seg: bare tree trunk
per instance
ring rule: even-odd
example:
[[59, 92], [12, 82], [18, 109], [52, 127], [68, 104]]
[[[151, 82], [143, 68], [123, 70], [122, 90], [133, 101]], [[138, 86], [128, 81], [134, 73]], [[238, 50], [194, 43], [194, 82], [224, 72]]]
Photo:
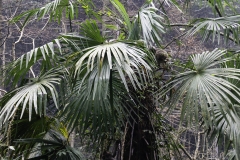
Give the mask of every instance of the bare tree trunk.
[[[3, 25], [3, 14], [2, 16], [3, 5], [2, 0], [0, 0], [0, 35], [1, 39], [0, 44], [4, 43], [3, 42], [3, 37], [2, 39], [3, 34], [2, 33], [3, 27], [2, 23]], [[0, 47], [0, 55], [2, 55], [2, 60], [1, 58], [2, 64], [1, 63], [2, 67], [2, 68], [4, 71], [6, 60], [3, 47], [1, 45]], [[3, 89], [4, 87], [2, 81], [3, 83], [2, 79], [4, 76], [4, 75], [3, 73], [3, 77], [0, 77], [1, 82], [0, 83], [0, 88]], [[0, 96], [1, 98], [3, 94], [4, 94], [0, 89]], [[5, 48], [5, 45], [4, 46]]]
[[[66, 12], [64, 9], [63, 13], [62, 22], [62, 33], [67, 34], [69, 30], [68, 29], [68, 24], [70, 20], [71, 19], [68, 20], [66, 16]], [[71, 147], [74, 147], [75, 143], [75, 141], [76, 133], [74, 129], [70, 134], [69, 137], [69, 142]]]
[[66, 12], [64, 9], [62, 19], [62, 33], [66, 34], [67, 32], [67, 23]]
[[193, 160], [197, 160], [197, 159], [199, 156], [199, 150], [201, 138], [201, 134], [205, 133], [202, 131], [198, 131], [197, 138], [196, 148], [194, 154]]
[[102, 3], [103, 1], [103, 6], [102, 10], [104, 14], [103, 13], [102, 19], [104, 23], [102, 25], [102, 35], [105, 36], [106, 34], [106, 28], [105, 24], [106, 24], [108, 20], [108, 16], [106, 16], [104, 12], [106, 11], [110, 3], [110, 1], [108, 0], [103, 0]]
[[[0, 37], [4, 36], [2, 34], [2, 33], [3, 25], [2, 27], [3, 21], [3, 17], [2, 13], [3, 5], [2, 0], [0, 0]], [[0, 47], [0, 55], [2, 55], [2, 65], [5, 66], [3, 65], [5, 62], [5, 56], [4, 56], [2, 47]], [[2, 44], [3, 43], [1, 39], [0, 44]]]
[[[3, 34], [2, 35], [3, 25], [2, 27], [3, 21], [3, 14], [2, 16], [3, 5], [2, 0], [0, 0], [0, 35], [1, 39], [0, 44], [4, 43], [2, 42], [2, 38]], [[3, 52], [3, 50], [1, 46], [0, 47], [0, 55], [4, 55]], [[5, 57], [2, 57], [2, 63], [5, 63]]]
[[70, 135], [69, 140], [69, 142], [71, 147], [74, 147], [75, 143], [74, 144], [76, 135], [76, 133], [74, 129]]

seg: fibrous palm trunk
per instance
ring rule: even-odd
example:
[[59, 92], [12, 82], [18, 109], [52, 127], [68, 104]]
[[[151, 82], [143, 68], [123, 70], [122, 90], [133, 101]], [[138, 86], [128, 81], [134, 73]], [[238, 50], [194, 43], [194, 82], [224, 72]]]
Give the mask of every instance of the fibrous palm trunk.
[[123, 159], [126, 160], [154, 160], [158, 158], [154, 156], [158, 153], [154, 153], [156, 150], [156, 138], [154, 132], [154, 127], [151, 120], [151, 117], [154, 111], [156, 111], [155, 108], [154, 101], [151, 95], [152, 94], [148, 92], [148, 89], [144, 90], [146, 91], [141, 92], [142, 96], [135, 96], [138, 97], [145, 97], [137, 100], [141, 103], [139, 103], [139, 106], [133, 107], [134, 112], [133, 110], [131, 117], [130, 124], [127, 125], [128, 129], [125, 137], [124, 146], [124, 150]]

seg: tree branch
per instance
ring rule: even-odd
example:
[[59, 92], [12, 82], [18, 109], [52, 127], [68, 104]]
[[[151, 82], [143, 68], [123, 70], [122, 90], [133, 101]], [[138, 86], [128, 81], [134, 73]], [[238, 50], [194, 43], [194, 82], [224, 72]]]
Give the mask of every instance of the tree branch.
[[[187, 27], [191, 27], [195, 26], [191, 24], [179, 23], [173, 23], [175, 24], [171, 24], [168, 26], [174, 27], [178, 27], [182, 26]], [[188, 32], [184, 32], [184, 33], [178, 36], [179, 37], [174, 37], [170, 42], [163, 47], [163, 49], [167, 48], [168, 46], [172, 44], [172, 43], [180, 38], [186, 34]], [[237, 43], [237, 42], [233, 37], [229, 36], [228, 39], [235, 43]], [[226, 35], [225, 34], [221, 32], [216, 32], [222, 36]], [[229, 31], [232, 33], [232, 30]]]
[[196, 160], [197, 159], [198, 151], [200, 143], [200, 139], [201, 137], [199, 136], [205, 132], [203, 131], [199, 132], [198, 133], [198, 141], [197, 142], [195, 151], [193, 159]]
[[184, 33], [178, 36], [179, 37], [175, 37], [171, 40], [173, 41], [171, 41], [166, 45], [162, 48], [164, 49], [168, 47], [168, 46], [172, 44], [172, 43], [180, 38], [186, 34], [188, 32], [184, 32]]
[[181, 144], [179, 144], [179, 146], [185, 154], [190, 160], [194, 160], [193, 159], [191, 156]]

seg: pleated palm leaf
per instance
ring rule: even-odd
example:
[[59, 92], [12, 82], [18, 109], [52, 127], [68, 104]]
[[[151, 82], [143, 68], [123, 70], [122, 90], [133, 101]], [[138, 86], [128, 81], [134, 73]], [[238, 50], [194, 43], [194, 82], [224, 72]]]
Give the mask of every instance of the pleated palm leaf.
[[155, 7], [154, 3], [150, 1], [145, 3], [133, 18], [132, 23], [130, 20], [129, 16], [126, 11], [123, 5], [117, 0], [111, 0], [111, 2], [117, 10], [120, 13], [121, 17], [119, 17], [120, 21], [127, 25], [125, 25], [125, 26], [127, 34], [127, 39], [132, 40], [137, 40], [141, 39], [145, 40], [143, 42], [148, 45], [152, 45], [157, 44], [159, 47], [162, 40], [162, 39], [161, 35], [166, 32], [165, 31], [163, 22], [164, 18], [160, 15], [158, 14], [159, 10], [159, 9]]
[[[240, 89], [235, 85], [228, 80], [231, 79], [239, 81], [240, 73], [240, 69], [234, 68], [223, 68], [222, 65], [232, 60], [234, 58], [228, 57], [224, 58], [223, 56], [227, 53], [225, 50], [220, 50], [216, 49], [211, 52], [205, 52], [191, 56], [192, 67], [183, 72], [178, 74], [172, 78], [168, 84], [166, 84], [160, 94], [160, 98], [166, 93], [172, 89], [175, 88], [176, 91], [164, 105], [171, 111], [174, 107], [181, 107], [181, 121], [191, 125], [193, 124], [197, 126], [201, 118], [204, 123], [205, 129], [217, 127], [218, 133], [225, 134], [227, 130], [229, 132], [227, 134], [229, 139], [233, 142], [236, 153], [240, 153], [238, 145], [239, 136], [239, 132], [238, 128], [239, 124], [239, 114], [237, 111], [239, 107], [234, 104], [239, 104], [240, 100], [239, 96], [240, 94]], [[239, 155], [236, 156], [239, 158]]]
[[208, 111], [212, 112], [215, 117], [212, 121], [214, 125], [209, 128], [208, 132], [210, 136], [210, 142], [214, 142], [214, 140], [218, 140], [216, 141], [221, 144], [222, 142], [224, 145], [224, 150], [228, 155], [232, 155], [228, 158], [231, 159], [239, 159], [240, 157], [239, 151], [240, 147], [239, 145], [240, 135], [239, 129], [240, 125], [240, 106], [236, 104], [232, 105], [230, 105], [227, 107], [223, 109], [219, 108], [220, 107], [215, 106]]
[[42, 116], [46, 115], [46, 111], [49, 101], [49, 97], [51, 97], [51, 99], [54, 103], [57, 108], [59, 107], [59, 92], [61, 91], [60, 86], [61, 82], [63, 79], [63, 73], [62, 69], [52, 69], [47, 72], [41, 74], [37, 77], [30, 79], [29, 82], [24, 85], [19, 87], [8, 93], [1, 99], [1, 106], [0, 117], [1, 123], [4, 123], [12, 118], [17, 110], [21, 107], [21, 114], [20, 118], [21, 118], [25, 110], [28, 110], [29, 114], [29, 121], [31, 120], [31, 116], [33, 111], [34, 111], [41, 116]]
[[214, 42], [217, 36], [218, 44], [219, 44], [223, 36], [225, 44], [230, 39], [236, 43], [239, 43], [238, 37], [239, 27], [240, 27], [239, 20], [240, 15], [235, 15], [233, 16], [216, 18], [203, 18], [194, 20], [193, 25], [193, 27], [187, 32], [186, 37], [188, 37], [192, 36], [196, 33], [202, 31], [203, 33], [203, 41], [207, 41], [212, 34], [212, 41]]
[[[24, 18], [24, 22], [22, 24], [21, 29], [25, 29], [23, 28], [34, 18], [42, 19], [43, 18], [47, 15], [49, 15], [50, 20], [54, 20], [59, 22], [60, 23], [62, 17], [65, 16], [69, 17], [72, 19], [76, 17], [78, 13], [78, 9], [72, 1], [68, 0], [53, 0], [45, 5], [45, 6], [24, 12], [13, 18], [12, 21], [13, 22], [19, 21], [20, 19]], [[66, 14], [64, 16], [63, 12], [64, 10]]]
[[[239, 103], [233, 99], [232, 98], [232, 103], [231, 105], [230, 103], [228, 107], [225, 107], [223, 111], [218, 108], [220, 107], [214, 107], [210, 109], [209, 108], [210, 112], [214, 112], [215, 117], [217, 118], [213, 119], [213, 124], [214, 122], [215, 126], [210, 127], [208, 132], [209, 132], [211, 136], [210, 140], [214, 141], [217, 137], [218, 143], [224, 142], [225, 146], [224, 148], [226, 153], [228, 153], [229, 160], [230, 159], [239, 159], [239, 140], [240, 136], [237, 128], [239, 128], [240, 120], [240, 112]], [[228, 68], [235, 68], [239, 69], [240, 67], [239, 63], [240, 59], [240, 55], [234, 51], [230, 51], [223, 57], [232, 57], [232, 60], [226, 62], [222, 64], [223, 67]], [[226, 80], [233, 84], [237, 87], [240, 88], [240, 84], [238, 79], [226, 78]]]
[[[159, 45], [160, 47], [160, 42], [162, 41], [161, 34], [165, 33], [165, 27], [163, 26], [163, 22], [162, 22], [164, 18], [158, 14], [159, 10], [155, 7], [154, 3], [150, 3], [149, 5], [144, 5], [140, 10], [136, 18], [136, 22], [135, 23], [139, 23], [141, 26], [142, 35], [144, 40], [147, 44], [148, 45], [152, 46], [155, 44]], [[138, 24], [134, 24], [136, 25]]]
[[111, 135], [115, 133], [117, 127], [123, 125], [125, 120], [130, 116], [131, 109], [135, 108], [135, 103], [127, 91], [124, 85], [119, 78], [116, 72], [114, 70], [111, 80], [109, 80], [98, 82], [98, 86], [96, 94], [94, 93], [93, 88], [89, 86], [89, 81], [81, 82], [83, 81], [78, 81], [67, 104], [63, 110], [61, 114], [62, 119], [69, 125], [69, 128], [76, 127], [83, 137], [86, 132], [100, 144], [104, 139], [105, 141], [107, 135]]

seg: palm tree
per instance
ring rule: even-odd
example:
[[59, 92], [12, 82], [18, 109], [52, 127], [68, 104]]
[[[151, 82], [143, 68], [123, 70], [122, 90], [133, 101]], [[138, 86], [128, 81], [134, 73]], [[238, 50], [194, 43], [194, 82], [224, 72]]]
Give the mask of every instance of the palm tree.
[[[80, 24], [80, 33], [73, 33], [63, 34], [51, 42], [30, 51], [11, 63], [6, 69], [5, 86], [9, 86], [9, 91], [0, 101], [1, 105], [0, 116], [2, 133], [6, 138], [4, 139], [5, 145], [1, 151], [12, 158], [19, 158], [23, 156], [27, 158], [68, 159], [82, 159], [81, 153], [68, 145], [69, 134], [74, 130], [82, 136], [90, 138], [99, 147], [100, 159], [110, 159], [114, 157], [118, 159], [153, 159], [170, 158], [173, 149], [175, 157], [181, 157], [180, 149], [185, 150], [174, 138], [169, 131], [173, 128], [168, 126], [161, 114], [159, 107], [155, 106], [153, 95], [158, 95], [161, 106], [168, 107], [170, 112], [173, 107], [181, 105], [181, 112], [182, 122], [188, 121], [190, 125], [198, 125], [200, 122], [211, 137], [227, 137], [231, 146], [228, 151], [234, 158], [239, 159], [239, 131], [237, 130], [239, 123], [238, 111], [239, 95], [238, 83], [240, 72], [236, 65], [236, 56], [224, 57], [227, 51], [223, 50], [215, 50], [192, 56], [188, 66], [184, 66], [184, 71], [174, 75], [168, 80], [164, 80], [153, 72], [159, 67], [151, 47], [156, 46], [164, 49], [162, 36], [169, 25], [165, 14], [158, 9], [152, 1], [148, 1], [140, 8], [135, 17], [130, 18], [124, 6], [117, 0], [109, 0], [116, 9], [117, 13], [111, 11], [97, 14], [89, 1], [54, 0], [43, 7], [25, 12], [16, 17], [12, 21], [18, 21], [24, 18], [23, 28], [29, 23], [32, 17], [42, 18], [47, 14], [54, 20], [61, 20], [63, 10], [70, 20], [76, 18], [77, 10], [77, 5], [84, 6], [86, 13], [91, 17]], [[229, 39], [238, 43], [239, 15], [221, 17], [223, 10], [223, 3], [219, 1], [208, 1], [221, 18], [207, 18], [197, 19], [191, 24], [180, 24], [191, 28], [183, 36], [191, 36], [199, 31], [203, 31], [205, 40], [212, 34], [214, 40], [217, 35], [220, 42], [222, 36], [225, 41]], [[112, 39], [112, 35], [102, 34], [98, 23], [103, 23], [108, 29], [119, 33], [116, 39]], [[109, 18], [115, 20], [117, 27], [110, 27], [101, 20], [101, 14], [107, 14]], [[25, 77], [39, 63], [41, 71], [37, 75]], [[176, 1], [164, 0], [164, 4], [175, 6], [180, 9]], [[159, 80], [164, 81], [165, 85], [156, 85]], [[168, 93], [174, 89], [177, 91], [172, 94]], [[21, 126], [29, 126], [26, 130]], [[160, 2], [160, 9], [164, 7]], [[156, 87], [163, 87], [158, 91]], [[16, 149], [10, 152], [9, 149]]]

